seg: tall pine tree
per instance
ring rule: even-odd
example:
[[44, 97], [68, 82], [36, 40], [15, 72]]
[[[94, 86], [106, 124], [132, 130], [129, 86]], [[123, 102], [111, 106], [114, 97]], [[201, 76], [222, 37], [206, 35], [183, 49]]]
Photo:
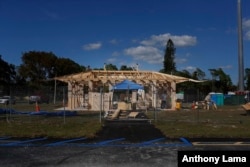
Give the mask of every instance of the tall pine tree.
[[173, 41], [170, 38], [167, 43], [165, 52], [164, 57], [163, 67], [164, 66], [163, 72], [168, 74], [172, 74], [176, 72], [176, 66], [174, 61], [175, 57], [175, 49]]

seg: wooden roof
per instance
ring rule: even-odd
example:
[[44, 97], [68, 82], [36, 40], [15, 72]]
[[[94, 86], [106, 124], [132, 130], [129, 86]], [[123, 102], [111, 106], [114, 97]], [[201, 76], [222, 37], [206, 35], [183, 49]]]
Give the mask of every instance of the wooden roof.
[[103, 83], [108, 83], [106, 82], [115, 83], [128, 79], [139, 83], [145, 84], [154, 82], [161, 83], [172, 82], [179, 83], [188, 81], [197, 82], [203, 82], [183, 77], [157, 72], [149, 71], [119, 71], [99, 70], [92, 70], [90, 71], [82, 72], [63, 76], [59, 77], [55, 77], [54, 79], [64, 82], [68, 82], [72, 83], [72, 82], [80, 84], [83, 84], [89, 81], [95, 81], [95, 82], [100, 81]]

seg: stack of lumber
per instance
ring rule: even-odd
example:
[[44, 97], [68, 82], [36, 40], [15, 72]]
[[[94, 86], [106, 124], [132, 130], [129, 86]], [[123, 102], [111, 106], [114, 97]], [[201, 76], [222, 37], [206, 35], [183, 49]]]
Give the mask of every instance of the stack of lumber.
[[241, 106], [246, 110], [248, 116], [249, 114], [250, 116], [250, 102], [247, 103]]

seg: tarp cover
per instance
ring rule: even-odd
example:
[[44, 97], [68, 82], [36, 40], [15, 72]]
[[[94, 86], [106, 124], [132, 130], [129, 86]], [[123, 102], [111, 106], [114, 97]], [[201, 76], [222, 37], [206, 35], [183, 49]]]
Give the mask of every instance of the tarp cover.
[[145, 88], [141, 85], [136, 83], [129, 80], [125, 80], [121, 82], [116, 84], [112, 87], [112, 90], [126, 90], [130, 89], [128, 90], [134, 90], [143, 89]]

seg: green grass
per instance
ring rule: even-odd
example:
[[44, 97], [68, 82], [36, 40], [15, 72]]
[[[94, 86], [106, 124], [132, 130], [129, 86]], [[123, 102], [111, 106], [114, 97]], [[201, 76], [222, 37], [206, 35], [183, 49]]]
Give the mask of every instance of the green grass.
[[[20, 114], [22, 115], [16, 114], [0, 114], [0, 136], [26, 137], [39, 137], [64, 138], [82, 137], [86, 137], [90, 138], [95, 136], [96, 132], [100, 131], [102, 126], [99, 120], [99, 113], [95, 112], [79, 112], [79, 116], [65, 116], [67, 117], [60, 116], [44, 116], [32, 115]], [[18, 104], [10, 106], [17, 111], [26, 111], [35, 112], [35, 104], [29, 105], [31, 104]], [[41, 110], [46, 111], [54, 112], [54, 109], [61, 107], [60, 105], [56, 104], [57, 105], [51, 104], [40, 104]], [[2, 108], [6, 107], [1, 106]]]
[[[169, 111], [158, 111], [156, 115], [153, 111], [148, 111], [147, 114], [151, 119], [157, 118], [151, 122], [159, 129], [168, 137], [173, 138], [185, 137], [190, 138], [202, 137], [225, 138], [231, 138], [235, 137], [240, 138], [250, 138], [250, 116], [247, 116], [246, 113], [241, 106], [224, 106], [216, 110], [191, 110]], [[83, 111], [79, 111], [79, 116], [67, 117], [60, 116], [58, 117], [36, 116], [11, 114], [13, 115], [5, 114], [0, 114], [0, 136], [27, 137], [40, 137], [63, 138], [86, 137], [90, 138], [95, 137], [96, 133], [100, 131], [102, 127], [102, 124], [99, 120], [99, 112]], [[30, 105], [28, 104], [17, 104], [10, 107], [18, 111], [35, 111], [35, 104]], [[61, 107], [60, 104], [40, 104], [41, 110], [54, 112], [54, 109]], [[0, 108], [4, 108], [7, 106], [0, 106]]]
[[[177, 111], [162, 111], [157, 113], [157, 121], [155, 121], [155, 126], [160, 129], [166, 136], [170, 137], [179, 137], [198, 138], [202, 137], [223, 138], [235, 138], [233, 137], [242, 138], [250, 138], [250, 116], [247, 116], [245, 111], [239, 106], [225, 106], [215, 110], [209, 110], [211, 111], [203, 110], [199, 110]], [[152, 113], [151, 118], [155, 117]]]
[[83, 137], [88, 137], [90, 138], [95, 136], [95, 133], [101, 129], [101, 124], [99, 123], [97, 118], [92, 118], [88, 116], [89, 120], [84, 116], [65, 117], [65, 121], [63, 117], [57, 117], [35, 116], [13, 116], [7, 120], [2, 118], [0, 121], [0, 136], [26, 137], [42, 137], [40, 136], [55, 138], [64, 138]]

